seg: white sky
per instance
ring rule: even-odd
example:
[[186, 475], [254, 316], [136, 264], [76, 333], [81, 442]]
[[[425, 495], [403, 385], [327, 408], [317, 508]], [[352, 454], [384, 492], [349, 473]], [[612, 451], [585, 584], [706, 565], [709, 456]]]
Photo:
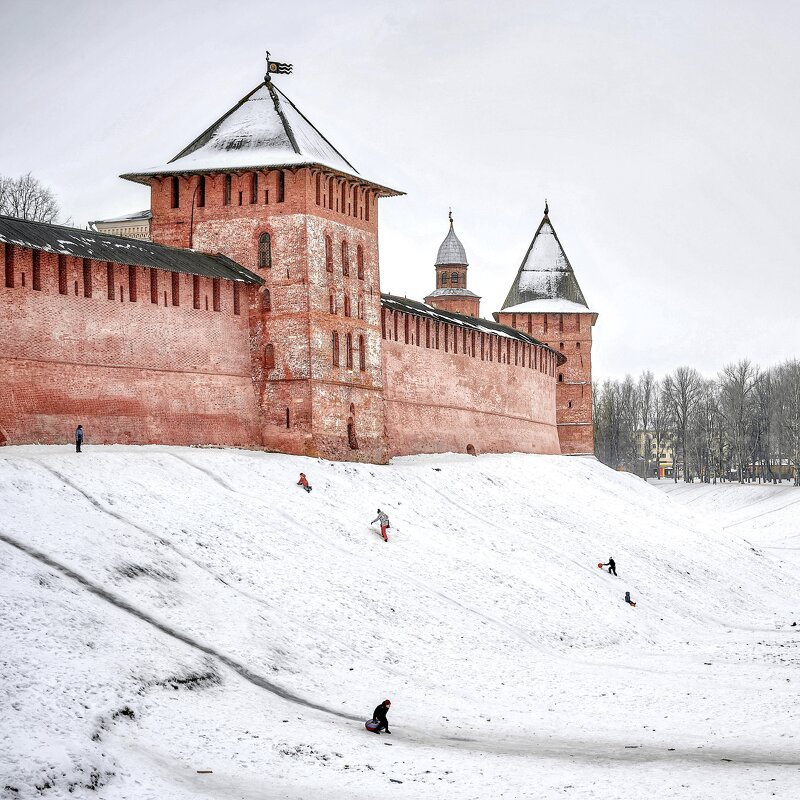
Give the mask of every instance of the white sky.
[[294, 74], [275, 81], [363, 175], [407, 192], [409, 196], [381, 201], [381, 288], [420, 299], [434, 286], [433, 261], [446, 231], [450, 204], [470, 262], [469, 287], [483, 296], [483, 315], [499, 310], [540, 219], [544, 198], [588, 302], [600, 315], [595, 331], [594, 374], [599, 379], [652, 369], [659, 375], [687, 362], [710, 376], [727, 363], [747, 356], [764, 367], [798, 355], [800, 164], [800, 102], [798, 98], [800, 2], [597, 0], [503, 2], [291, 2], [147, 0], [131, 3], [0, 0], [4, 35], [0, 56], [0, 174], [15, 176], [29, 170], [57, 191], [63, 210], [77, 224], [148, 207], [148, 190], [116, 176], [170, 158], [258, 83], [264, 74], [264, 51], [294, 64]]

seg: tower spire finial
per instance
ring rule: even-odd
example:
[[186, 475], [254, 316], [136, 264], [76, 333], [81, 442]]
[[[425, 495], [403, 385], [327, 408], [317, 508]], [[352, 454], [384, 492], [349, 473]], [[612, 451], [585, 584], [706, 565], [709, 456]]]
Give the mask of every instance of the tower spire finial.
[[270, 60], [270, 52], [266, 51], [267, 68], [264, 80], [268, 85], [271, 81], [271, 74], [291, 74], [293, 65], [279, 62], [274, 62]]
[[549, 214], [549, 208], [547, 199], [545, 199], [544, 216], [548, 216]]
[[452, 208], [451, 206], [448, 213], [449, 221], [452, 227], [453, 223]]

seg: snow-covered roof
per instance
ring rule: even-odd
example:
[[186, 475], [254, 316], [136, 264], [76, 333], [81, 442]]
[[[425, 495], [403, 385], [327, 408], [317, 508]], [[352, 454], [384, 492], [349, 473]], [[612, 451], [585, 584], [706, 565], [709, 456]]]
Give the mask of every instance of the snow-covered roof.
[[152, 213], [150, 209], [139, 211], [117, 217], [94, 220], [87, 223], [91, 226], [98, 224], [129, 222], [152, 219]]
[[24, 248], [80, 258], [130, 265], [263, 285], [263, 279], [222, 254], [210, 254], [162, 245], [131, 238], [4, 216], [0, 216], [0, 243], [7, 243]]
[[543, 298], [541, 299], [528, 301], [514, 306], [503, 308], [503, 313], [592, 313], [585, 305], [561, 298]]
[[463, 288], [440, 288], [429, 293], [426, 297], [458, 296], [461, 297], [470, 297], [480, 299], [478, 295], [470, 290]]
[[389, 194], [402, 194], [362, 178], [354, 167], [271, 81], [258, 86], [167, 163], [125, 174], [120, 177], [142, 183], [149, 183], [150, 178], [159, 175], [218, 172], [253, 169], [278, 168], [318, 165], [371, 184]]
[[567, 359], [563, 354], [531, 336], [521, 331], [484, 319], [435, 308], [424, 303], [407, 298], [381, 293], [381, 305], [387, 308], [432, 319], [479, 332], [497, 335], [546, 348], [556, 355], [558, 364], [564, 363]]
[[568, 301], [579, 306], [584, 313], [590, 311], [568, 259], [546, 212], [529, 247], [502, 308], [503, 312], [533, 301], [548, 300]]
[[450, 217], [450, 228], [447, 235], [438, 250], [435, 266], [454, 265], [466, 266], [468, 263], [464, 247], [456, 235], [454, 231], [452, 215]]

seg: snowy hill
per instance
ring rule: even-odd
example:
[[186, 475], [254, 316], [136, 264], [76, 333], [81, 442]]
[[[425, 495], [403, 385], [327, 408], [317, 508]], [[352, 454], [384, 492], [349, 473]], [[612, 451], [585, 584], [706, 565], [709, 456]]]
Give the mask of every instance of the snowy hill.
[[[595, 461], [539, 456], [437, 456], [400, 459], [390, 466], [344, 464], [255, 452], [182, 448], [95, 447], [79, 455], [58, 447], [10, 447], [0, 452], [0, 595], [2, 606], [0, 797], [207, 798], [341, 798], [640, 797], [767, 797], [800, 792], [795, 701], [800, 584], [797, 568], [629, 475], [614, 473]], [[391, 736], [367, 734], [362, 724], [383, 697], [392, 698]], [[390, 514], [392, 526], [388, 545], [368, 526], [378, 506]], [[596, 567], [611, 555], [617, 560], [617, 579]], [[294, 483], [302, 469], [315, 488], [308, 496]], [[635, 610], [621, 601], [626, 590], [639, 602]]]

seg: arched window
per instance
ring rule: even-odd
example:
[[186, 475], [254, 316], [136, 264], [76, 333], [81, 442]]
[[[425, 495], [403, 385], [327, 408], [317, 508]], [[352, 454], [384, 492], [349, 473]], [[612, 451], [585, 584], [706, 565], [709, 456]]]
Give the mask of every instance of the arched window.
[[282, 204], [285, 200], [285, 174], [282, 170], [278, 172], [277, 185], [277, 202]]
[[349, 296], [345, 294], [344, 301], [344, 314], [347, 318], [351, 316], [351, 305]]
[[198, 180], [197, 189], [197, 207], [205, 207], [206, 177], [201, 175]]
[[357, 247], [357, 278], [364, 280], [364, 261], [363, 246], [359, 244]]
[[559, 373], [558, 377], [558, 381], [561, 382], [563, 382], [564, 378], [563, 373]]
[[334, 290], [330, 290], [329, 297], [329, 309], [331, 314], [336, 314], [337, 312], [336, 299], [335, 295]]
[[265, 288], [262, 293], [262, 310], [265, 312], [271, 312], [271, 295], [270, 290]]
[[366, 367], [366, 361], [365, 338], [362, 334], [359, 337], [359, 368], [361, 372], [365, 371]]
[[447, 273], [442, 271], [441, 276], [441, 283], [442, 287], [447, 286], [447, 285], [449, 281], [449, 277]]
[[258, 268], [271, 268], [272, 264], [271, 247], [271, 239], [269, 233], [262, 233], [259, 238], [258, 247]]
[[358, 187], [353, 186], [352, 195], [352, 216], [357, 218], [358, 214]]
[[332, 364], [335, 368], [339, 366], [339, 336], [337, 331], [332, 331]]
[[333, 263], [332, 246], [332, 242], [331, 237], [326, 235], [325, 240], [325, 249], [326, 271], [331, 272], [333, 271]]
[[317, 205], [320, 205], [321, 199], [321, 174], [317, 173], [315, 181], [315, 200]]
[[454, 271], [451, 275], [451, 285], [457, 287], [459, 286], [459, 273]]
[[341, 205], [340, 209], [341, 213], [346, 213], [346, 205], [347, 189], [347, 185], [345, 181], [342, 181], [341, 186]]
[[331, 211], [334, 207], [334, 180], [332, 176], [328, 180], [328, 206]]
[[347, 241], [343, 240], [341, 244], [342, 272], [344, 276], [349, 276], [349, 260], [348, 245]]
[[365, 220], [368, 221], [370, 220], [370, 191], [366, 189], [364, 196]]
[[346, 356], [346, 367], [351, 370], [353, 366], [352, 337], [351, 333], [347, 333], [345, 338]]

